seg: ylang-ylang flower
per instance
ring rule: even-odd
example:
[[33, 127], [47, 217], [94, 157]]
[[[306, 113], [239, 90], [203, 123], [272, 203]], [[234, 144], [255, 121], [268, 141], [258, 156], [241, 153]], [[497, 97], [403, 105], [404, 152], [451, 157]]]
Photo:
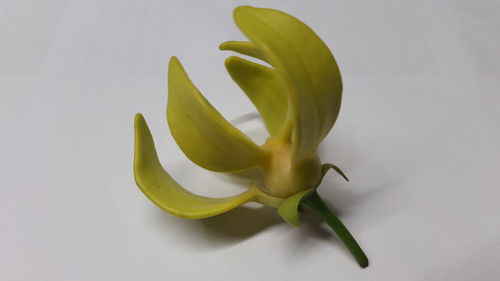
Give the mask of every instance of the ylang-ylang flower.
[[142, 115], [138, 113], [135, 119], [135, 144], [134, 173], [137, 185], [149, 199], [166, 212], [184, 218], [205, 218], [226, 212], [251, 200], [275, 208], [283, 219], [294, 226], [299, 224], [298, 211], [304, 204], [317, 212], [332, 228], [347, 245], [362, 267], [367, 266], [368, 260], [347, 230], [322, 202], [316, 190], [326, 172], [331, 168], [345, 176], [336, 165], [322, 163], [316, 152], [319, 144], [331, 130], [339, 113], [342, 96], [342, 85], [340, 73], [336, 62], [328, 47], [309, 27], [297, 19], [281, 11], [243, 6], [235, 9], [233, 18], [249, 42], [231, 41], [222, 43], [219, 49], [232, 51], [261, 60], [271, 67], [232, 55], [226, 59], [225, 66], [230, 75], [255, 106], [263, 120], [269, 133], [269, 137], [264, 144], [258, 145], [224, 118], [205, 98], [197, 89], [176, 57], [171, 58], [168, 70], [168, 98], [166, 114], [172, 136], [185, 155], [193, 162], [201, 167], [214, 172], [234, 173], [251, 169], [259, 171], [260, 179], [249, 184], [248, 190], [238, 195], [224, 198], [211, 198], [193, 194], [179, 184], [162, 168], [157, 155], [151, 133]]

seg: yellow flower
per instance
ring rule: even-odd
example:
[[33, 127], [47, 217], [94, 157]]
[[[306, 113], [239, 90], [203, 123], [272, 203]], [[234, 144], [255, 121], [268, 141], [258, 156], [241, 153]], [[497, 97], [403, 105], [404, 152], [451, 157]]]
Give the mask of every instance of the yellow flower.
[[162, 167], [158, 159], [150, 131], [142, 115], [138, 113], [135, 119], [135, 146], [134, 173], [137, 184], [144, 194], [163, 210], [177, 216], [187, 218], [205, 218], [225, 212], [249, 201], [259, 202], [267, 206], [278, 208], [278, 212], [289, 224], [299, 225], [298, 210], [301, 204], [311, 207], [333, 228], [348, 247], [362, 266], [368, 266], [368, 260], [347, 230], [321, 201], [316, 190], [326, 172], [332, 167], [344, 177], [339, 168], [331, 164], [322, 165], [316, 151], [320, 143], [333, 127], [340, 109], [342, 90], [341, 76], [335, 60], [327, 46], [309, 27], [297, 19], [281, 11], [243, 6], [234, 10], [234, 21], [250, 42], [229, 41], [220, 45], [220, 50], [229, 50], [259, 59], [269, 64], [272, 68], [235, 56], [227, 58], [225, 65], [230, 75], [256, 107], [264, 121], [270, 136], [263, 145], [258, 145], [227, 121], [203, 96], [191, 81], [177, 58], [172, 56], [169, 64], [167, 118], [171, 133], [180, 148], [191, 161], [204, 168], [212, 171], [230, 173], [257, 168], [263, 179], [261, 183], [253, 182], [247, 191], [235, 196], [220, 198], [211, 198], [195, 195], [178, 184]]

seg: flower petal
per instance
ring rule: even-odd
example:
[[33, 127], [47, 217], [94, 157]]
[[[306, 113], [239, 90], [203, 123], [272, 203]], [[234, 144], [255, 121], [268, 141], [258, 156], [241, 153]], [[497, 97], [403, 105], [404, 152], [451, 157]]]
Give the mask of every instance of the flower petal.
[[264, 163], [269, 157], [268, 152], [256, 145], [253, 141], [232, 125], [206, 100], [190, 80], [177, 58], [172, 57], [169, 64], [168, 83], [169, 94], [167, 108], [167, 119], [172, 135], [179, 146], [189, 159], [200, 166], [209, 170], [222, 172], [237, 171], [257, 166]]
[[265, 61], [265, 59], [259, 50], [254, 44], [250, 42], [238, 41], [228, 41], [219, 45], [219, 49], [222, 50], [229, 50], [237, 52], [241, 54], [256, 58]]
[[203, 218], [213, 216], [230, 210], [246, 202], [251, 201], [259, 195], [255, 189], [251, 189], [238, 195], [224, 198], [210, 198], [196, 195], [185, 189], [174, 180], [162, 167], [158, 159], [152, 136], [146, 122], [141, 114], [137, 114], [135, 119], [134, 175], [137, 184], [143, 193], [161, 209], [173, 215], [185, 218]]
[[340, 73], [332, 53], [319, 37], [306, 25], [297, 19], [283, 12], [271, 9], [265, 9], [244, 6], [234, 9], [234, 20], [240, 29], [258, 49], [267, 62], [275, 68], [279, 76], [286, 84], [291, 108], [294, 127], [292, 137], [295, 154], [295, 161], [299, 161], [305, 156], [314, 152], [320, 142], [329, 132], [336, 120], [340, 109], [342, 86]]
[[227, 70], [232, 78], [246, 94], [258, 110], [264, 121], [268, 130], [272, 136], [277, 136], [282, 128], [284, 123], [287, 112], [288, 104], [286, 92], [282, 83], [277, 76], [275, 70], [260, 64], [252, 62], [242, 58], [232, 56], [226, 59], [225, 64]]
[[282, 201], [278, 208], [278, 212], [281, 217], [287, 222], [292, 225], [296, 226], [300, 226], [300, 220], [298, 214], [300, 203], [303, 198], [308, 195], [312, 192], [315, 191], [316, 187], [314, 187], [297, 193]]

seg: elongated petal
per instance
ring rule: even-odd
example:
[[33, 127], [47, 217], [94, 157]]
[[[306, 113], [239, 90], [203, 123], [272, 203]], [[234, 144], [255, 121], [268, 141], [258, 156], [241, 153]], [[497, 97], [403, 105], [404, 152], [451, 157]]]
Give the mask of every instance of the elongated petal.
[[134, 160], [134, 174], [136, 182], [143, 193], [160, 208], [173, 215], [186, 218], [203, 218], [213, 216], [230, 210], [246, 202], [251, 201], [256, 197], [256, 191], [253, 189], [235, 196], [222, 198], [210, 198], [196, 195], [188, 191], [178, 184], [162, 167], [158, 159], [153, 140], [149, 129], [146, 122], [141, 114], [137, 114], [135, 118], [135, 137]]
[[237, 52], [241, 54], [256, 58], [265, 61], [267, 61], [259, 50], [252, 42], [236, 41], [228, 41], [219, 45], [219, 49], [222, 50], [228, 50]]
[[264, 121], [268, 130], [272, 136], [277, 136], [283, 126], [285, 119], [288, 105], [286, 92], [282, 83], [278, 78], [275, 70], [266, 66], [252, 62], [242, 58], [232, 56], [225, 60], [225, 66], [232, 78], [246, 94], [258, 110]]
[[315, 151], [319, 143], [330, 130], [336, 120], [340, 109], [342, 86], [340, 74], [335, 60], [328, 48], [316, 34], [306, 25], [294, 17], [280, 11], [243, 6], [235, 9], [234, 16], [235, 22], [242, 31], [258, 49], [266, 59], [276, 70], [281, 79], [286, 83], [289, 100], [293, 112], [292, 116], [294, 125], [292, 139], [294, 147], [296, 161]]
[[168, 85], [169, 93], [167, 109], [167, 119], [172, 135], [179, 146], [189, 159], [200, 166], [209, 170], [224, 172], [241, 170], [260, 165], [267, 160], [268, 154], [232, 125], [204, 98], [190, 80], [177, 58], [173, 57], [169, 62]]
[[298, 214], [300, 203], [304, 198], [316, 189], [315, 187], [300, 192], [282, 201], [278, 208], [278, 212], [281, 217], [287, 222], [292, 225], [296, 226], [300, 226], [300, 220]]

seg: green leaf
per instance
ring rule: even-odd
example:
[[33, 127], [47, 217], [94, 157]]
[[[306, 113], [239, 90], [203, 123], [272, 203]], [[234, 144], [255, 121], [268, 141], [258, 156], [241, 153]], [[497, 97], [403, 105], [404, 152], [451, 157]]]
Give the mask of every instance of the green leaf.
[[308, 195], [315, 191], [315, 187], [297, 193], [287, 198], [279, 205], [278, 210], [279, 215], [287, 222], [292, 225], [296, 226], [300, 226], [300, 221], [298, 213], [301, 200], [302, 201]]
[[267, 62], [275, 68], [280, 78], [284, 81], [289, 97], [289, 103], [292, 114], [289, 115], [293, 122], [292, 142], [294, 146], [294, 154], [295, 162], [315, 152], [319, 143], [329, 132], [336, 120], [340, 109], [342, 88], [341, 77], [335, 60], [329, 49], [317, 35], [306, 25], [292, 16], [277, 10], [256, 8], [245, 6], [235, 8], [234, 18], [237, 25], [250, 41], [255, 45]]
[[[142, 115], [138, 113], [135, 118], [134, 172], [135, 180], [141, 191], [154, 203], [163, 210], [173, 215], [185, 218], [205, 218], [226, 212], [248, 201], [259, 201], [262, 196], [260, 191], [254, 188], [235, 196], [220, 198], [212, 198], [196, 195], [190, 192], [177, 183], [163, 168], [159, 161], [154, 144], [151, 133]], [[270, 198], [262, 198], [265, 200]]]
[[246, 94], [258, 110], [265, 123], [268, 130], [272, 136], [277, 136], [282, 128], [284, 123], [287, 111], [288, 105], [286, 92], [282, 83], [277, 76], [275, 70], [266, 66], [252, 62], [242, 58], [232, 56], [226, 59], [225, 64], [227, 70], [232, 78]]
[[269, 153], [258, 146], [249, 138], [227, 121], [202, 95], [190, 80], [177, 58], [172, 57], [169, 64], [168, 83], [168, 94], [167, 116], [169, 127], [176, 142], [187, 157], [196, 164], [209, 170], [223, 172], [242, 170], [264, 164], [269, 159]]

